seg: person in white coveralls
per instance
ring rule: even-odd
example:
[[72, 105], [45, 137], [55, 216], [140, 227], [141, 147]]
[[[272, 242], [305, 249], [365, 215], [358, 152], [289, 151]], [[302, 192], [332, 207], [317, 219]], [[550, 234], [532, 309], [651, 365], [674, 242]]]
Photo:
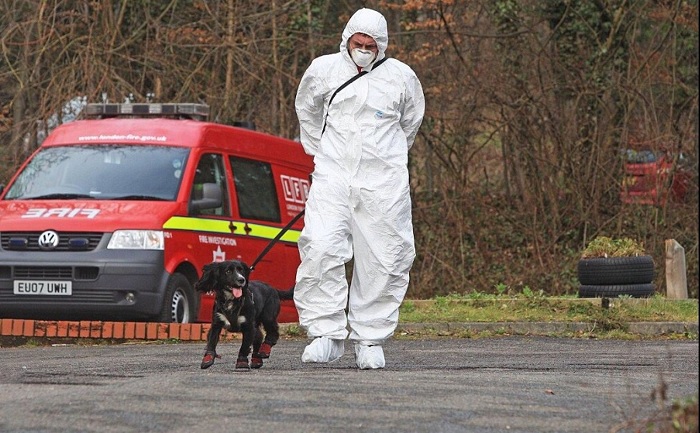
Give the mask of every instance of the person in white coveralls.
[[[356, 363], [360, 369], [384, 368], [385, 364], [382, 344], [393, 335], [398, 322], [399, 308], [408, 288], [409, 272], [415, 257], [408, 169], [408, 154], [423, 119], [425, 102], [421, 84], [413, 70], [399, 60], [384, 57], [388, 42], [387, 23], [383, 15], [374, 10], [363, 8], [353, 14], [343, 32], [339, 52], [315, 58], [302, 77], [296, 96], [295, 106], [300, 125], [300, 140], [306, 152], [314, 157], [315, 166], [304, 218], [305, 224], [298, 243], [301, 260], [297, 273], [294, 298], [300, 325], [312, 340], [303, 352], [302, 362], [330, 362], [338, 359], [344, 354], [346, 338], [354, 343]], [[355, 258], [350, 288], [346, 279], [345, 264]]]

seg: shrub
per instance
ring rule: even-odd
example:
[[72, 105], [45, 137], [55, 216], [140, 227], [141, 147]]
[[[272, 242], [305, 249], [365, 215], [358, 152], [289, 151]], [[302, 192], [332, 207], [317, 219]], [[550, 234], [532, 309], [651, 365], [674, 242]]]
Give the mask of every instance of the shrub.
[[624, 257], [645, 255], [644, 247], [638, 242], [630, 238], [613, 239], [603, 236], [599, 236], [590, 242], [582, 254], [583, 259], [591, 258], [612, 257]]

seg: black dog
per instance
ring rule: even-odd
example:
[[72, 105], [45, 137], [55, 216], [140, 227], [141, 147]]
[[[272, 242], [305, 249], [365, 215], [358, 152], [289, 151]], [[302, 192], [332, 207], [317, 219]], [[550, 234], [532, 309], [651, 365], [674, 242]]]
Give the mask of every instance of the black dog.
[[[269, 358], [271, 349], [279, 340], [279, 327], [277, 319], [280, 309], [280, 299], [292, 299], [294, 289], [280, 291], [261, 281], [249, 281], [250, 269], [243, 261], [233, 260], [229, 261], [211, 263], [204, 266], [202, 278], [194, 284], [195, 290], [202, 292], [215, 292], [215, 298], [211, 327], [208, 333], [206, 349], [201, 365], [202, 370], [210, 367], [218, 357], [216, 349], [222, 329], [242, 333], [242, 341], [235, 368], [239, 369], [262, 368], [264, 358]], [[253, 353], [250, 365], [247, 360], [252, 348]], [[264, 342], [261, 327], [265, 330]]]

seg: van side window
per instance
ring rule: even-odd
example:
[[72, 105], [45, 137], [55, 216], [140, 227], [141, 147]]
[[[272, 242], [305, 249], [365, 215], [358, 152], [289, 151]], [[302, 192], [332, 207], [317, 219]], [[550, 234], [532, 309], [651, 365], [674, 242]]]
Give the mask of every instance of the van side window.
[[204, 199], [204, 194], [205, 184], [215, 184], [219, 186], [221, 193], [221, 206], [213, 208], [206, 208], [195, 210], [192, 214], [202, 215], [231, 216], [227, 190], [226, 174], [223, 162], [223, 157], [218, 154], [203, 154], [197, 166], [192, 190], [190, 199], [193, 201]]
[[274, 181], [270, 163], [230, 157], [230, 163], [233, 171], [236, 194], [238, 198], [240, 217], [273, 222], [281, 222], [280, 213]]

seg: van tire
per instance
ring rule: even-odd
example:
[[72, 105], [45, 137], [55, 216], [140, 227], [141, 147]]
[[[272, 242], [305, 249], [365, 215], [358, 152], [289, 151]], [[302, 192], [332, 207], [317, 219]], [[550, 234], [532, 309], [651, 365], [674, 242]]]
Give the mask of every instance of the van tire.
[[158, 322], [171, 323], [190, 323], [194, 322], [196, 313], [194, 292], [191, 283], [183, 274], [175, 273], [170, 276], [168, 281], [161, 311], [158, 317]]

